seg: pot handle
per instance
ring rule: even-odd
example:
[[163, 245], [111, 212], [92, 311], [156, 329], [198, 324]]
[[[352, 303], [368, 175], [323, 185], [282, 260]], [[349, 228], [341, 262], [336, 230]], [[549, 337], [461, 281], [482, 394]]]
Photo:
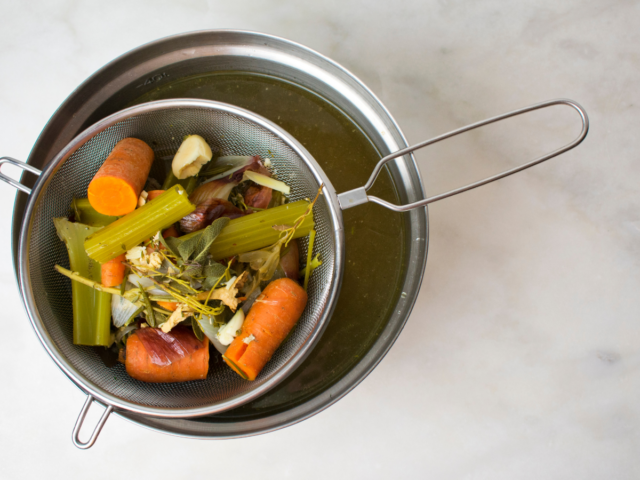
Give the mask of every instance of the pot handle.
[[[431, 139], [400, 150], [385, 157], [378, 162], [365, 186], [339, 194], [338, 199], [342, 210], [356, 206], [371, 201], [394, 211], [401, 212], [424, 206], [437, 201], [481, 186], [529, 168], [572, 149], [581, 143], [587, 135], [589, 127], [589, 121], [586, 111], [577, 103], [571, 100], [563, 99], [556, 99], [509, 112], [466, 126]], [[453, 190], [406, 205], [396, 205], [374, 196], [369, 196], [365, 193], [373, 184], [385, 163], [419, 149], [470, 130], [515, 116], [555, 105], [566, 105], [576, 110], [581, 117], [582, 129], [579, 135], [573, 142], [525, 164], [484, 179]]]
[[88, 441], [84, 442], [80, 441], [79, 434], [86, 416], [92, 403], [95, 400], [93, 396], [89, 395], [88, 396], [80, 413], [73, 429], [72, 436], [72, 440], [75, 446], [80, 449], [87, 449], [93, 446], [104, 425], [114, 408], [112, 405], [108, 405], [97, 424]]
[[22, 191], [27, 194], [31, 194], [31, 188], [28, 187], [9, 177], [1, 172], [1, 167], [6, 163], [13, 165], [29, 172], [35, 175], [39, 176], [42, 172], [38, 169], [24, 162], [15, 159], [10, 157], [0, 157], [0, 179], [6, 183]]

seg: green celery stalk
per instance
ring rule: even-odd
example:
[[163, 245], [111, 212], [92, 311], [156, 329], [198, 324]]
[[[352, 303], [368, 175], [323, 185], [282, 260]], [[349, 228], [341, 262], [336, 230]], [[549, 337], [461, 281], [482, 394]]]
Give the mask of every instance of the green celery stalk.
[[118, 256], [154, 235], [160, 230], [167, 228], [177, 221], [194, 210], [195, 206], [189, 202], [187, 193], [182, 186], [176, 185], [144, 205], [88, 237], [84, 244], [87, 254], [97, 262], [104, 263]]
[[[293, 225], [296, 220], [306, 212], [310, 202], [301, 200], [292, 203], [272, 208], [231, 220], [212, 244], [210, 251], [213, 258], [217, 260], [266, 247], [275, 243], [280, 237], [281, 232], [274, 229], [274, 225]], [[305, 237], [314, 227], [313, 211], [304, 220], [302, 224], [297, 228], [293, 238]]]
[[119, 217], [104, 215], [98, 212], [92, 207], [87, 198], [74, 198], [71, 205], [71, 208], [75, 215], [75, 221], [89, 226], [98, 227], [102, 227], [110, 224], [119, 219], [117, 218]]
[[[111, 307], [111, 293], [101, 292], [79, 282], [72, 281], [73, 327], [73, 343], [79, 345], [108, 346], [110, 339]], [[101, 265], [88, 257], [84, 248], [85, 239], [90, 235], [102, 229], [104, 227], [92, 227], [79, 223], [73, 223], [64, 218], [54, 218], [53, 221], [59, 237], [66, 245], [69, 256], [71, 270], [85, 277], [97, 282], [101, 282]]]

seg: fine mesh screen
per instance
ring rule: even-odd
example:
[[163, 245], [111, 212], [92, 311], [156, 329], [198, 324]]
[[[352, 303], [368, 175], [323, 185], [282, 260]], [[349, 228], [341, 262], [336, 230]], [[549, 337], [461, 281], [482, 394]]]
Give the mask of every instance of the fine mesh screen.
[[[137, 381], [127, 375], [122, 364], [108, 369], [93, 348], [77, 346], [72, 344], [72, 309], [70, 280], [54, 271], [54, 265], [59, 264], [68, 268], [69, 262], [65, 246], [56, 235], [52, 219], [67, 215], [73, 197], [85, 198], [87, 185], [117, 142], [126, 137], [135, 137], [145, 141], [154, 149], [157, 158], [175, 155], [184, 135], [198, 134], [223, 155], [256, 155], [270, 159], [276, 176], [291, 187], [291, 201], [314, 197], [319, 186], [309, 166], [283, 138], [239, 114], [218, 110], [211, 101], [211, 106], [164, 106], [120, 120], [88, 139], [81, 135], [80, 146], [58, 168], [37, 196], [30, 220], [27, 255], [28, 263], [27, 288], [32, 291], [35, 308], [31, 315], [42, 325], [62, 354], [63, 360], [75, 368], [84, 382], [104, 390], [124, 402], [152, 408], [184, 409], [212, 406], [232, 399], [238, 405], [281, 369], [292, 368], [290, 360], [306, 343], [310, 336], [318, 329], [331, 302], [330, 288], [336, 276], [335, 239], [329, 204], [322, 195], [314, 208], [317, 234], [313, 253], [320, 253], [323, 263], [310, 278], [308, 306], [298, 324], [254, 382], [244, 381], [223, 363], [216, 351], [212, 348], [209, 374], [207, 380], [172, 384], [150, 384]], [[308, 241], [300, 241], [301, 258], [306, 258]]]

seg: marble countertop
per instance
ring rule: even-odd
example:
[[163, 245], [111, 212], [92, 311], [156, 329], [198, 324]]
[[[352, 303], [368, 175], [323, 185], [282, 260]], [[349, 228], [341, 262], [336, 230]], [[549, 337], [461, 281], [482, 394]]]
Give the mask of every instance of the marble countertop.
[[[93, 449], [79, 452], [70, 441], [71, 428], [86, 397], [55, 366], [37, 340], [25, 315], [14, 280], [9, 247], [14, 189], [0, 184], [0, 273], [4, 342], [1, 358], [0, 442], [2, 479], [77, 478], [111, 479], [124, 474], [143, 479], [184, 478], [282, 478], [590, 479], [635, 479], [640, 477], [640, 217], [640, 135], [640, 5], [636, 2], [577, 1], [469, 2], [455, 0], [390, 2], [298, 2], [285, 0], [100, 2], [60, 0], [51, 2], [0, 2], [0, 154], [25, 159], [48, 118], [78, 84], [110, 60], [134, 47], [170, 34], [209, 28], [234, 28], [261, 31], [300, 42], [335, 60], [360, 77], [386, 105], [412, 143], [509, 110], [552, 98], [567, 97], [580, 102], [590, 114], [591, 131], [582, 146], [541, 166], [429, 207], [430, 239], [426, 276], [411, 318], [391, 352], [360, 386], [326, 411], [299, 424], [267, 435], [231, 441], [200, 441], [175, 438], [147, 430], [112, 416]], [[578, 132], [575, 113], [558, 108], [498, 125], [435, 146], [417, 155], [428, 194], [434, 194], [516, 165], [572, 139]]]

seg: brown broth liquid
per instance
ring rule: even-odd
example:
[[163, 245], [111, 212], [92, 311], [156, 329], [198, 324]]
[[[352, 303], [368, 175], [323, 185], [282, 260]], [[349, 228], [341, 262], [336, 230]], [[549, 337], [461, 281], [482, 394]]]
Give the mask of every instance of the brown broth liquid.
[[[274, 414], [300, 404], [324, 391], [345, 375], [371, 347], [384, 327], [396, 302], [403, 269], [404, 226], [402, 216], [374, 204], [366, 204], [344, 211], [346, 258], [343, 283], [335, 311], [322, 338], [302, 365], [278, 386], [255, 401], [231, 411], [216, 415], [216, 419], [246, 419]], [[335, 106], [313, 92], [274, 77], [236, 72], [219, 72], [187, 78], [160, 86], [137, 99], [133, 104], [171, 98], [198, 98], [226, 102], [255, 112], [276, 123], [303, 144], [327, 174], [337, 191], [341, 192], [364, 185], [380, 155], [368, 138], [348, 116]], [[379, 176], [370, 193], [395, 203], [399, 201], [391, 177], [385, 169]]]

